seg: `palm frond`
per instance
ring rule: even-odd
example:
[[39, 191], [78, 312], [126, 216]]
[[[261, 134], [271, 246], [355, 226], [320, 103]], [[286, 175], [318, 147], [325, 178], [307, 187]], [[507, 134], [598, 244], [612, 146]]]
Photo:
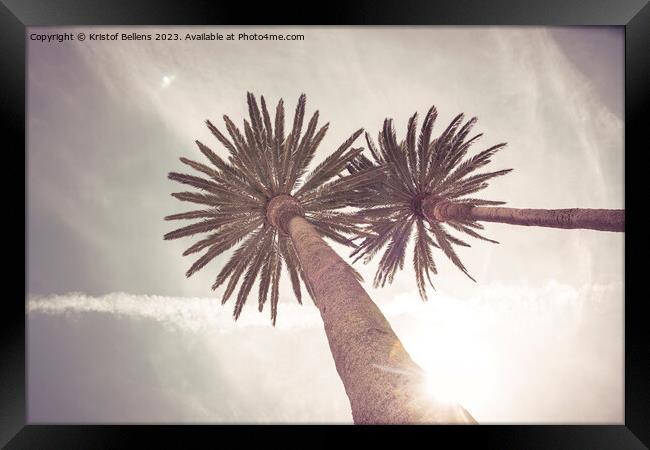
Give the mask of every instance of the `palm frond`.
[[215, 216], [218, 212], [214, 209], [210, 209], [206, 210], [197, 210], [181, 213], [169, 215], [164, 217], [164, 220], [180, 220], [202, 218], [206, 218]]
[[346, 167], [348, 163], [360, 155], [363, 149], [354, 149], [345, 156], [344, 153], [358, 137], [363, 131], [363, 129], [359, 129], [350, 137], [334, 152], [330, 155], [320, 164], [315, 167], [302, 186], [294, 195], [299, 198], [302, 193], [308, 191], [316, 186], [328, 181], [339, 173]]
[[264, 236], [266, 232], [266, 228], [260, 228], [254, 232], [234, 251], [229, 260], [224, 266], [218, 274], [211, 290], [215, 290], [220, 286], [231, 276], [240, 265], [249, 261], [251, 255], [253, 255], [259, 242]]
[[[301, 196], [301, 200], [306, 207], [315, 203], [320, 204], [321, 208], [325, 206], [329, 209], [337, 209], [362, 203], [363, 199], [367, 198], [371, 194], [363, 188], [374, 184], [385, 175], [386, 167], [377, 167], [354, 173], [345, 177], [329, 182], [305, 195]], [[361, 199], [353, 201], [355, 195]]]
[[[225, 304], [233, 293], [241, 276], [248, 266], [255, 261], [256, 257], [260, 255], [259, 250], [265, 247], [265, 242], [271, 235], [271, 231], [270, 227], [264, 227], [259, 233], [259, 235], [254, 235], [254, 239], [249, 242], [243, 249], [241, 253], [236, 252], [230, 260], [234, 260], [232, 266], [229, 267], [230, 261], [222, 270], [223, 273], [227, 268], [230, 273], [230, 279], [222, 298], [222, 304]], [[217, 280], [213, 286], [213, 291], [219, 280], [219, 274]]]
[[172, 193], [171, 195], [181, 201], [186, 201], [199, 204], [203, 204], [211, 206], [220, 206], [220, 198], [214, 195], [197, 193], [191, 192], [181, 192], [179, 193]]
[[268, 254], [264, 261], [260, 273], [260, 277], [258, 289], [258, 311], [262, 312], [268, 298], [269, 290], [271, 284], [272, 272], [273, 267], [271, 263], [271, 258]]
[[[206, 253], [196, 260], [186, 272], [186, 276], [189, 277], [203, 267], [215, 257], [232, 247], [248, 234], [254, 226], [251, 225], [247, 228], [231, 230], [231, 233], [226, 234], [226, 233], [221, 234], [222, 239], [210, 246]], [[191, 253], [193, 249], [191, 248], [186, 250], [185, 254]]]
[[286, 263], [292, 285], [293, 292], [299, 304], [302, 304], [300, 281], [298, 272], [301, 271], [300, 264], [292, 244], [290, 240], [286, 238], [280, 238], [278, 242], [279, 251]]
[[273, 238], [276, 231], [269, 228], [266, 233], [265, 236], [260, 245], [256, 250], [256, 254], [252, 261], [249, 265], [239, 290], [233, 314], [233, 318], [237, 320], [241, 313], [243, 306], [246, 301], [263, 263], [266, 258], [270, 255], [276, 255], [273, 244]]
[[217, 217], [195, 223], [175, 230], [164, 235], [164, 240], [171, 240], [193, 235], [198, 233], [207, 232], [216, 229], [229, 222], [229, 217], [217, 216]]
[[299, 99], [294, 116], [292, 130], [285, 142], [283, 152], [281, 163], [281, 172], [283, 175], [283, 179], [282, 184], [284, 192], [290, 192], [291, 186], [289, 179], [291, 160], [295, 153], [299, 142], [304, 115], [306, 98], [304, 94], [302, 94]]
[[436, 187], [437, 192], [441, 190], [445, 187], [459, 180], [475, 170], [489, 163], [491, 158], [495, 153], [506, 145], [505, 143], [501, 143], [481, 152], [473, 157], [468, 159], [459, 165], [457, 169], [447, 175], [443, 181]]
[[450, 236], [444, 231], [440, 225], [435, 223], [431, 223], [430, 228], [434, 235], [436, 239], [438, 245], [443, 251], [448, 258], [467, 276], [473, 281], [476, 281], [469, 273], [456, 253], [451, 244], [449, 238]]
[[287, 175], [284, 182], [284, 190], [288, 192], [292, 191], [296, 183], [304, 173], [307, 166], [313, 157], [316, 149], [318, 145], [328, 129], [328, 124], [324, 125], [314, 137], [314, 135], [318, 121], [319, 114], [317, 110], [308, 123], [308, 127], [306, 132], [295, 151], [291, 155], [287, 168]]
[[416, 142], [417, 114], [416, 112], [409, 120], [407, 128], [406, 145], [406, 150], [408, 158], [409, 176], [413, 178], [413, 175], [417, 174], [418, 167], [417, 163]]
[[230, 240], [234, 235], [236, 240], [238, 235], [249, 233], [262, 224], [263, 220], [258, 217], [253, 216], [244, 220], [238, 217], [234, 217], [224, 221], [220, 224], [210, 229], [210, 231], [218, 230], [197, 242], [183, 252], [183, 257], [200, 251], [208, 247], [215, 246]]
[[436, 289], [431, 281], [430, 272], [436, 275], [437, 271], [431, 252], [432, 242], [422, 221], [416, 221], [417, 227], [417, 231], [414, 252], [414, 266], [416, 277], [416, 281], [421, 298], [426, 301], [428, 298], [426, 293], [425, 276], [432, 288]]
[[438, 195], [442, 194], [450, 198], [456, 198], [474, 191], [469, 191], [475, 187], [481, 186], [481, 189], [487, 186], [486, 180], [487, 181], [492, 178], [504, 175], [512, 171], [512, 168], [498, 171], [479, 174], [468, 177], [460, 180], [452, 186], [446, 185], [434, 191]]
[[278, 257], [276, 253], [273, 253], [273, 259], [274, 265], [272, 274], [271, 295], [271, 317], [272, 325], [275, 326], [276, 325], [278, 305], [279, 299], [279, 281], [281, 273], [282, 265], [282, 259]]
[[432, 147], [430, 145], [431, 136], [434, 124], [437, 117], [437, 111], [434, 105], [432, 106], [427, 113], [422, 126], [418, 140], [418, 158], [419, 162], [418, 169], [418, 186], [420, 190], [423, 188], [424, 178], [428, 168], [430, 156], [429, 151]]
[[411, 193], [415, 193], [415, 187], [412, 182], [412, 175], [409, 170], [406, 156], [402, 146], [397, 143], [396, 133], [391, 120], [386, 118], [382, 131], [379, 136], [379, 144], [385, 161], [392, 164], [398, 177], [394, 180], [398, 185], [402, 185], [407, 192]]
[[378, 150], [377, 150], [375, 145], [371, 137], [368, 132], [365, 133], [365, 137], [368, 147], [368, 148], [376, 163], [383, 163], [384, 161]]
[[492, 243], [499, 244], [499, 242], [485, 237], [476, 232], [466, 225], [465, 225], [459, 221], [450, 220], [445, 223], [453, 228], [470, 236], [482, 240], [487, 241]]
[[394, 275], [399, 267], [400, 271], [403, 267], [405, 255], [405, 251], [411, 232], [411, 226], [415, 219], [412, 217], [405, 220], [400, 221], [398, 226], [394, 228], [394, 232], [391, 235], [391, 239], [383, 256], [379, 263], [379, 266], [375, 276], [374, 283], [374, 287], [383, 287], [387, 281], [392, 284]]
[[364, 257], [364, 263], [368, 263], [376, 253], [377, 253], [388, 243], [395, 233], [399, 231], [402, 223], [407, 217], [399, 217], [394, 220], [375, 224], [371, 227], [376, 236], [367, 238], [358, 245], [356, 250], [351, 253], [350, 257], [357, 256], [353, 261], [353, 263]]

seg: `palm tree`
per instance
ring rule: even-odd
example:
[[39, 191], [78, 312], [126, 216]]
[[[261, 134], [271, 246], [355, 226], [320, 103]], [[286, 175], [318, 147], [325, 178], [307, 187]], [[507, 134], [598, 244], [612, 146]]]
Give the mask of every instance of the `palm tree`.
[[283, 101], [279, 101], [272, 121], [263, 96], [259, 106], [251, 93], [247, 96], [250, 122], [244, 120], [244, 135], [226, 115], [224, 119], [230, 140], [208, 120], [207, 126], [229, 153], [227, 162], [201, 142], [196, 141], [200, 151], [212, 163], [213, 167], [184, 158], [180, 160], [208, 178], [171, 172], [169, 179], [197, 188], [204, 192], [184, 192], [171, 194], [179, 200], [205, 205], [206, 208], [167, 216], [166, 220], [201, 219], [197, 222], [166, 234], [164, 239], [174, 239], [201, 233], [210, 233], [185, 251], [184, 256], [206, 250], [185, 273], [188, 277], [207, 265], [212, 259], [243, 241], [217, 275], [212, 290], [227, 282], [222, 304], [231, 297], [239, 280], [243, 276], [234, 307], [234, 320], [239, 317], [255, 281], [259, 278], [258, 309], [262, 310], [270, 294], [272, 324], [276, 323], [279, 294], [279, 282], [283, 264], [289, 274], [295, 297], [301, 302], [300, 277], [320, 312], [336, 367], [350, 401], [354, 423], [474, 422], [471, 416], [458, 405], [439, 405], [423, 393], [424, 374], [407, 353], [384, 316], [362, 287], [357, 273], [323, 241], [322, 236], [344, 245], [355, 246], [345, 235], [363, 233], [358, 226], [356, 215], [344, 211], [350, 204], [365, 202], [369, 193], [365, 188], [383, 175], [385, 167], [374, 167], [333, 179], [364, 150], [350, 147], [363, 130], [358, 130], [305, 177], [306, 170], [327, 130], [327, 124], [317, 130], [318, 110], [314, 113], [303, 135], [302, 128], [306, 100], [304, 94], [299, 99], [291, 129], [285, 138]]
[[352, 175], [368, 169], [390, 166], [385, 178], [363, 188], [369, 197], [354, 204], [361, 208], [357, 213], [359, 220], [366, 223], [364, 239], [351, 255], [368, 263], [387, 243], [388, 246], [379, 263], [374, 282], [376, 288], [391, 283], [397, 270], [403, 268], [407, 243], [415, 227], [414, 266], [420, 296], [426, 301], [425, 277], [433, 287], [430, 275], [437, 273], [431, 248], [439, 248], [464, 273], [474, 281], [454, 250], [453, 245], [469, 247], [467, 243], [451, 234], [449, 228], [472, 237], [496, 243], [478, 233], [483, 227], [479, 221], [559, 228], [578, 228], [611, 231], [624, 231], [624, 210], [588, 209], [523, 209], [495, 207], [505, 202], [466, 197], [488, 186], [487, 180], [509, 173], [512, 169], [475, 174], [476, 170], [488, 164], [492, 156], [507, 144], [501, 142], [465, 160], [469, 147], [480, 138], [481, 134], [466, 139], [476, 122], [475, 117], [463, 124], [464, 114], [457, 115], [438, 138], [431, 140], [432, 129], [437, 116], [436, 107], [430, 107], [416, 140], [417, 113], [409, 118], [406, 139], [398, 143], [391, 119], [386, 119], [378, 136], [379, 150], [366, 132], [366, 138], [373, 160], [361, 155], [348, 165], [348, 170]]

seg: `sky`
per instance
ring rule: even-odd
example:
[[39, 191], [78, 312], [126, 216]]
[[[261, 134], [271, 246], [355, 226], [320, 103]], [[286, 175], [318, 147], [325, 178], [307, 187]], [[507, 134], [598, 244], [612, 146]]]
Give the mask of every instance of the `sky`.
[[[220, 127], [223, 113], [239, 123], [246, 113], [245, 92], [261, 93], [273, 105], [282, 97], [290, 110], [302, 92], [307, 93], [307, 115], [318, 109], [323, 121], [332, 123], [314, 159], [314, 166], [360, 126], [376, 136], [385, 116], [394, 118], [399, 137], [404, 135], [408, 118], [417, 110], [421, 118], [432, 104], [438, 108], [437, 135], [459, 111], [479, 119], [474, 131], [485, 133], [475, 152], [502, 141], [509, 145], [492, 159], [491, 168], [515, 168], [482, 192], [484, 198], [507, 201], [507, 206], [529, 208], [624, 208], [623, 85], [623, 32], [621, 28], [447, 27], [176, 28], [30, 28], [35, 33], [83, 32], [302, 33], [305, 41], [109, 41], [46, 43], [28, 40], [28, 248], [28, 418], [31, 423], [296, 423], [351, 423], [349, 404], [331, 357], [319, 315], [313, 304], [298, 305], [286, 283], [282, 285], [277, 327], [271, 327], [269, 315], [248, 304], [238, 322], [232, 322], [232, 304], [220, 305], [221, 290], [211, 291], [212, 278], [229, 256], [227, 252], [189, 279], [183, 275], [192, 261], [180, 255], [191, 240], [165, 241], [161, 237], [173, 227], [161, 218], [184, 209], [169, 194], [178, 190], [165, 174], [182, 168], [179, 156], [202, 159], [193, 141], [198, 139], [225, 154], [203, 123], [208, 118]], [[410, 265], [384, 290], [364, 284], [416, 362], [428, 372], [432, 392], [458, 400], [481, 423], [623, 423], [623, 234], [583, 230], [560, 230], [485, 223], [487, 236], [500, 242], [499, 246], [478, 240], [458, 252], [477, 283], [470, 281], [440, 253], [434, 253], [439, 270], [429, 302], [420, 301]], [[356, 265], [366, 280], [372, 280], [376, 264]], [[344, 257], [350, 251], [332, 244]]]

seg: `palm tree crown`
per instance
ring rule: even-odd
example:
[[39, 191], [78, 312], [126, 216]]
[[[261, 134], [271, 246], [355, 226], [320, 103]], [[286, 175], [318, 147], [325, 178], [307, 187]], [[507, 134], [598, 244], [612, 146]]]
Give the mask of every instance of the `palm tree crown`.
[[306, 176], [306, 170], [328, 128], [328, 123], [317, 129], [318, 111], [313, 114], [303, 135], [306, 96], [300, 95], [290, 132], [285, 137], [283, 100], [279, 100], [272, 120], [263, 96], [259, 106], [253, 94], [247, 93], [250, 122], [245, 119], [243, 135], [227, 115], [223, 117], [230, 140], [208, 120], [206, 125], [229, 153], [227, 162], [201, 142], [195, 141], [200, 151], [211, 162], [210, 166], [181, 157], [181, 162], [201, 173], [203, 177], [172, 172], [169, 179], [195, 187], [202, 192], [182, 192], [171, 194], [179, 200], [204, 205], [205, 208], [167, 216], [166, 220], [195, 219], [199, 221], [166, 234], [164, 239], [175, 239], [202, 233], [209, 233], [182, 254], [189, 255], [207, 249], [191, 266], [185, 274], [189, 277], [217, 256], [244, 240], [218, 274], [212, 286], [213, 290], [228, 281], [222, 300], [222, 305], [232, 295], [239, 280], [244, 277], [238, 293], [233, 315], [237, 320], [255, 281], [259, 279], [258, 307], [261, 312], [270, 294], [272, 324], [276, 322], [280, 278], [283, 262], [289, 274], [296, 299], [301, 303], [300, 276], [311, 294], [291, 240], [268, 219], [267, 208], [275, 198], [288, 198], [322, 235], [344, 245], [355, 246], [345, 235], [364, 233], [357, 225], [357, 217], [345, 211], [336, 211], [352, 204], [362, 203], [368, 192], [362, 188], [383, 172], [383, 168], [372, 168], [332, 180], [364, 149], [350, 147], [363, 130], [358, 130]]
[[457, 115], [439, 137], [431, 140], [432, 129], [437, 116], [436, 108], [432, 106], [426, 115], [418, 137], [417, 132], [417, 112], [408, 120], [406, 139], [398, 143], [391, 119], [386, 119], [378, 136], [379, 150], [374, 144], [368, 133], [365, 135], [373, 160], [361, 155], [348, 165], [349, 172], [353, 174], [375, 167], [389, 166], [387, 177], [363, 189], [372, 193], [367, 200], [356, 205], [361, 208], [357, 214], [366, 224], [365, 231], [370, 232], [351, 255], [367, 263], [387, 244], [374, 279], [375, 287], [384, 286], [386, 282], [391, 283], [397, 270], [403, 268], [407, 244], [415, 227], [415, 240], [413, 261], [418, 288], [422, 299], [426, 301], [425, 276], [433, 288], [430, 273], [436, 274], [437, 270], [432, 254], [432, 247], [439, 248], [462, 271], [474, 282], [452, 246], [470, 246], [451, 234], [445, 225], [470, 236], [496, 243], [482, 236], [474, 230], [484, 228], [479, 222], [468, 220], [445, 220], [444, 225], [426, 212], [431, 202], [450, 201], [470, 206], [503, 204], [503, 202], [466, 197], [486, 187], [488, 179], [508, 173], [511, 169], [475, 174], [476, 170], [488, 164], [495, 153], [507, 144], [500, 143], [464, 160], [471, 145], [480, 138], [481, 134], [467, 138], [477, 119], [473, 117], [463, 125], [464, 114]]

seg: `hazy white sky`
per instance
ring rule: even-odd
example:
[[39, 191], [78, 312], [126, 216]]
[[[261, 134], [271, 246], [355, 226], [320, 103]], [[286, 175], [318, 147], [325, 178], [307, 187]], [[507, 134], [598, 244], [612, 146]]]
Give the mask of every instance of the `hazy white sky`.
[[[376, 135], [385, 116], [394, 117], [401, 136], [409, 116], [435, 104], [439, 111], [438, 132], [460, 111], [479, 119], [476, 131], [485, 133], [476, 151], [505, 140], [509, 146], [494, 158], [492, 167], [516, 169], [487, 188], [484, 197], [507, 201], [509, 206], [551, 208], [578, 207], [623, 208], [623, 31], [618, 29], [324, 27], [320, 28], [177, 29], [173, 31], [304, 33], [302, 42], [95, 42], [51, 44], [28, 42], [28, 140], [29, 418], [38, 422], [164, 421], [241, 422], [351, 422], [349, 406], [329, 352], [318, 314], [313, 305], [298, 306], [287, 288], [283, 290], [276, 329], [249, 304], [238, 323], [231, 322], [232, 305], [219, 306], [220, 291], [209, 290], [224, 255], [188, 281], [183, 274], [192, 261], [180, 256], [188, 241], [163, 242], [162, 235], [172, 228], [161, 217], [183, 209], [169, 194], [177, 189], [165, 174], [181, 167], [178, 156], [201, 157], [193, 143], [196, 138], [224, 153], [204, 125], [205, 118], [217, 123], [225, 112], [239, 123], [245, 112], [247, 90], [292, 107], [302, 91], [307, 94], [308, 113], [316, 109], [331, 126], [317, 154], [315, 164], [360, 126]], [[432, 390], [460, 400], [479, 422], [623, 422], [623, 234], [603, 232], [543, 229], [486, 223], [486, 234], [502, 244], [478, 242], [458, 251], [477, 283], [471, 282], [440, 254], [434, 254], [438, 263], [437, 290], [427, 305], [420, 302], [409, 263], [391, 286], [379, 291], [366, 286], [416, 361], [430, 373]], [[84, 31], [154, 32], [155, 28], [119, 28]], [[371, 281], [375, 264], [357, 267]]]

